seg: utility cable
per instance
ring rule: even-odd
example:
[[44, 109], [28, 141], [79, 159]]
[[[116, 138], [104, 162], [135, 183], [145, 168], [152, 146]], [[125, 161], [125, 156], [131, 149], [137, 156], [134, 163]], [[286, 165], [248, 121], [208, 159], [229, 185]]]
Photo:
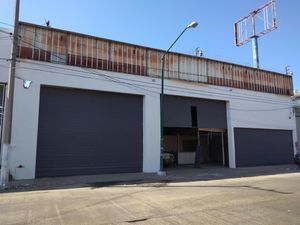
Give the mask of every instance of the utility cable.
[[[285, 102], [269, 101], [261, 101], [261, 99], [255, 99], [247, 98], [240, 96], [231, 95], [222, 93], [211, 92], [207, 91], [197, 90], [186, 88], [169, 85], [165, 85], [166, 89], [167, 90], [174, 91], [178, 93], [184, 93], [200, 95], [204, 95], [209, 97], [213, 96], [217, 96], [222, 97], [227, 96], [230, 98], [240, 100], [244, 100], [253, 102], [253, 101], [266, 103], [271, 104], [291, 105], [289, 106], [294, 106], [290, 104]], [[42, 63], [38, 63], [32, 62], [25, 60], [27, 61], [18, 61], [21, 62], [37, 65], [40, 66], [42, 65], [48, 67], [57, 69], [56, 72], [51, 71], [47, 70], [42, 70], [45, 72], [60, 73], [64, 73], [60, 71], [62, 70], [65, 71], [69, 71], [83, 73], [91, 74], [92, 73], [83, 71], [74, 69], [67, 68], [69, 69], [59, 67], [54, 65], [47, 65]], [[149, 84], [152, 85], [156, 85], [158, 86], [160, 84], [141, 81], [125, 78], [117, 78], [120, 79], [125, 79], [123, 80], [139, 83], [143, 83], [148, 85], [138, 85], [144, 87], [149, 88]], [[94, 72], [94, 75], [102, 75], [98, 73], [95, 74]], [[23, 68], [26, 69], [32, 69], [30, 68]], [[158, 90], [161, 87], [157, 87]], [[179, 88], [182, 91], [178, 91]], [[74, 75], [75, 77], [79, 75]], [[89, 77], [81, 76], [87, 78]], [[68, 74], [66, 75], [70, 75], [72, 74]]]
[[[93, 71], [89, 71], [88, 74], [92, 73], [96, 75], [105, 76], [110, 78], [108, 79], [114, 79], [114, 81], [119, 82], [121, 81], [115, 79], [110, 76], [106, 75], [102, 73], [103, 74], [92, 72]], [[275, 102], [276, 101], [276, 103], [282, 104], [287, 104], [286, 102], [282, 102], [278, 101], [264, 98], [264, 99], [268, 101], [269, 102], [263, 101], [266, 103], [275, 103]], [[27, 42], [23, 40], [20, 38], [23, 42], [43, 51], [45, 51], [44, 49], [36, 47], [37, 46], [32, 45], [32, 43]], [[49, 53], [52, 55], [65, 61], [65, 59], [52, 53]], [[243, 96], [236, 95], [232, 95], [226, 94], [228, 96], [232, 96], [241, 97]], [[261, 102], [262, 98], [258, 98], [256, 97], [255, 99]], [[212, 94], [219, 94], [214, 92], [213, 92]], [[224, 95], [224, 93], [220, 93], [220, 95]], [[138, 81], [134, 80], [136, 82], [140, 82], [142, 81]], [[128, 85], [133, 85], [131, 84], [125, 83]], [[246, 96], [246, 97], [250, 99], [249, 96]], [[209, 86], [208, 86], [206, 87], [213, 88]], [[58, 68], [61, 69], [63, 68]], [[85, 69], [87, 68], [82, 68]], [[187, 89], [190, 90], [192, 89]], [[254, 99], [253, 97], [252, 99]]]
[[[257, 99], [257, 96], [246, 94], [239, 93], [239, 95], [243, 95], [247, 97], [252, 96], [252, 97], [256, 97]], [[50, 54], [54, 55], [57, 58], [61, 59], [61, 60], [65, 61], [65, 59], [58, 56], [52, 53]], [[24, 29], [35, 34], [36, 36], [36, 31], [29, 30], [25, 28], [21, 28]], [[198, 74], [186, 73], [185, 73], [186, 75], [199, 76]], [[178, 73], [178, 71], [173, 71], [169, 70], [166, 72]], [[261, 100], [263, 98], [266, 100], [269, 100], [265, 97], [261, 97], [258, 99]], [[41, 36], [45, 35], [44, 36], [46, 35], [43, 33], [41, 33], [37, 35]], [[33, 43], [29, 43], [25, 41], [28, 44], [34, 46], [34, 48], [38, 48], [35, 46], [31, 44]], [[41, 44], [45, 44], [36, 40], [34, 41]], [[214, 89], [218, 89], [218, 87], [216, 86], [214, 87], [213, 88]], [[157, 68], [150, 68], [148, 69], [153, 69], [157, 70]], [[213, 87], [208, 86], [206, 87], [211, 88]], [[183, 73], [185, 72], [181, 72], [179, 73]], [[202, 76], [206, 77], [205, 75]], [[43, 51], [45, 51], [44, 49]], [[250, 89], [249, 91], [251, 91]], [[271, 101], [273, 101], [272, 99]]]

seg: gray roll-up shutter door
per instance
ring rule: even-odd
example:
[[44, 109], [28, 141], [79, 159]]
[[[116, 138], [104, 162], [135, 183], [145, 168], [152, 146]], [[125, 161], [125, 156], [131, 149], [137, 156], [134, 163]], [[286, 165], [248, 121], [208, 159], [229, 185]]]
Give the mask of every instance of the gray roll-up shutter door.
[[269, 165], [284, 164], [293, 163], [293, 145], [292, 130], [283, 130], [261, 129], [235, 128], [234, 129], [236, 164], [237, 167], [250, 166]]
[[40, 105], [38, 135], [36, 166], [36, 177], [77, 175], [126, 172], [142, 172], [143, 150], [143, 100], [142, 96], [115, 93], [48, 87], [42, 85], [40, 96]]
[[226, 102], [214, 100], [193, 98], [184, 97], [167, 95], [164, 98], [164, 127], [175, 127], [188, 128], [192, 127], [192, 122], [191, 109], [193, 106], [197, 113], [197, 128], [220, 128], [225, 129], [227, 128], [226, 109]]

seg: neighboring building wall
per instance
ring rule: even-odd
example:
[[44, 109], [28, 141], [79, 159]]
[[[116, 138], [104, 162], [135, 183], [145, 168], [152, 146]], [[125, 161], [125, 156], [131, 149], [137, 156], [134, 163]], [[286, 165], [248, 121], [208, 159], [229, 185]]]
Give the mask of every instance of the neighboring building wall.
[[300, 116], [296, 116], [296, 120], [297, 134], [297, 139], [299, 142], [300, 138]]
[[[40, 85], [46, 85], [94, 90], [123, 93], [143, 95], [143, 105], [144, 109], [143, 116], [143, 172], [155, 172], [159, 170], [160, 150], [160, 97], [160, 79], [113, 72], [87, 69], [63, 65], [38, 62], [34, 62], [29, 60], [21, 60], [17, 65], [14, 102], [12, 132], [12, 142], [13, 148], [10, 152], [9, 158], [10, 170], [15, 179], [29, 179], [35, 177], [35, 170], [38, 126]], [[165, 94], [170, 95], [219, 100], [227, 102], [227, 121], [228, 137], [229, 167], [235, 168], [235, 158], [234, 137], [233, 132], [234, 128], [254, 128], [275, 129], [292, 130], [294, 139], [296, 141], [296, 124], [295, 117], [288, 106], [292, 104], [289, 96], [280, 95], [246, 90], [195, 83], [172, 80], [166, 80], [165, 85]], [[24, 89], [22, 79], [33, 81], [29, 89]], [[5, 82], [7, 79], [6, 69], [1, 71], [0, 78], [0, 82]], [[23, 168], [18, 168], [19, 165], [23, 165]], [[0, 49], [2, 49], [2, 43], [0, 43]]]
[[[296, 118], [296, 122], [297, 136], [298, 146], [300, 143], [299, 144], [300, 138], [300, 109], [299, 105], [300, 107], [300, 102], [299, 93], [295, 93], [297, 94], [296, 97], [297, 95], [295, 102], [297, 103], [295, 104], [296, 106], [294, 110], [294, 111]], [[300, 149], [300, 146], [297, 147]]]
[[0, 28], [1, 31], [4, 31], [2, 32], [0, 32], [0, 39], [1, 37], [0, 46], [0, 70], [1, 82], [7, 82], [9, 61], [5, 59], [11, 58], [10, 57], [10, 53], [11, 49], [10, 48], [11, 44], [11, 40], [9, 37], [9, 32], [11, 32], [11, 31], [6, 29]]

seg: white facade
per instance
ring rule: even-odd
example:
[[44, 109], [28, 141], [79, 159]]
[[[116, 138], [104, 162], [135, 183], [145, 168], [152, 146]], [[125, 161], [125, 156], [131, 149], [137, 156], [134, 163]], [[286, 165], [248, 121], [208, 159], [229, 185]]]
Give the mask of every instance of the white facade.
[[[46, 85], [102, 91], [134, 94], [143, 95], [143, 172], [158, 172], [160, 163], [160, 79], [113, 72], [89, 69], [85, 69], [77, 67], [45, 63], [35, 61], [20, 59], [17, 63], [15, 86], [13, 115], [12, 132], [12, 148], [9, 154], [9, 162], [10, 172], [15, 179], [30, 179], [35, 178], [35, 171], [39, 113], [39, 103], [40, 89], [41, 85]], [[296, 140], [296, 127], [295, 116], [290, 106], [294, 104], [289, 96], [278, 95], [232, 88], [195, 83], [171, 80], [165, 80], [165, 94], [197, 98], [220, 100], [227, 102], [227, 118], [228, 140], [229, 164], [230, 168], [235, 168], [235, 155], [233, 130], [235, 127], [244, 128], [259, 128], [292, 130], [294, 140]], [[0, 82], [6, 83], [8, 74], [8, 62], [2, 60], [0, 63]], [[0, 58], [9, 58], [9, 42], [0, 41]], [[29, 80], [33, 82], [28, 89], [23, 88], [23, 80]], [[18, 168], [20, 164], [23, 168]]]

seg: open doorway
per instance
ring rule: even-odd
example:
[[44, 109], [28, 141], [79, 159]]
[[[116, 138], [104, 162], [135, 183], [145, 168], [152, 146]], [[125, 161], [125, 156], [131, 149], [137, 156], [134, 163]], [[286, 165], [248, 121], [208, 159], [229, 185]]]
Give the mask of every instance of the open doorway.
[[171, 166], [183, 166], [187, 165], [194, 166], [210, 165], [217, 166], [228, 166], [227, 134], [225, 129], [209, 129], [187, 128], [164, 128], [164, 152], [168, 154], [172, 154], [174, 157], [174, 164]]
[[200, 149], [199, 148], [200, 154], [200, 160], [199, 158], [200, 164], [220, 165], [225, 166], [229, 165], [228, 164], [228, 156], [227, 139], [227, 135], [225, 130], [217, 130], [211, 129], [209, 130], [199, 130], [198, 137], [198, 138]]

